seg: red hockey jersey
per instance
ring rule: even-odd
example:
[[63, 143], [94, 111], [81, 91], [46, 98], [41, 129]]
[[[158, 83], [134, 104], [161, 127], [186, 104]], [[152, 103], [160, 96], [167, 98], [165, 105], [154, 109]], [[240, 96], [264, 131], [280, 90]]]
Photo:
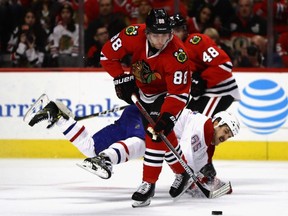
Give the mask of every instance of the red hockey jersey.
[[206, 91], [204, 95], [210, 96], [221, 95], [232, 95], [236, 100], [240, 98], [238, 87], [236, 82], [232, 74], [233, 65], [229, 57], [225, 52], [225, 51], [218, 47], [216, 43], [208, 36], [204, 34], [199, 33], [195, 33], [189, 35], [184, 44], [187, 49], [190, 60], [191, 66], [191, 70], [194, 72], [200, 72], [202, 78], [207, 81], [207, 87]]
[[128, 54], [132, 55], [131, 63], [133, 68], [133, 64], [140, 64], [143, 68], [139, 74], [135, 74], [133, 69], [131, 71], [136, 76], [136, 83], [140, 90], [140, 96], [147, 96], [147, 98], [154, 98], [153, 96], [167, 93], [164, 103], [161, 108], [161, 112], [168, 112], [175, 116], [184, 108], [188, 100], [191, 82], [191, 78], [188, 60], [187, 52], [181, 41], [176, 37], [172, 37], [171, 41], [167, 43], [166, 47], [151, 56], [148, 57], [149, 47], [145, 32], [146, 26], [145, 24], [136, 24], [123, 29], [120, 33], [116, 35], [102, 47], [101, 60], [101, 64], [104, 68], [111, 76], [116, 77], [124, 73], [120, 60], [126, 55]]
[[[228, 55], [220, 48], [216, 44], [209, 36], [202, 34], [196, 33], [192, 34], [186, 39], [185, 44], [188, 50], [188, 54], [193, 63], [192, 66], [192, 71], [198, 72], [202, 72], [201, 77], [208, 81], [208, 87], [215, 85], [220, 82], [227, 78], [231, 77], [232, 65], [231, 61]], [[226, 63], [226, 70], [222, 71], [209, 70], [209, 68], [215, 68], [213, 67], [223, 65], [224, 68]]]

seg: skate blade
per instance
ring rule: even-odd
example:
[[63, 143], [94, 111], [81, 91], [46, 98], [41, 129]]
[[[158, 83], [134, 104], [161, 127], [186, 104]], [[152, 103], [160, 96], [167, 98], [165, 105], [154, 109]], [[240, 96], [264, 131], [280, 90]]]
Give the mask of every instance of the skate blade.
[[104, 169], [101, 167], [94, 164], [95, 168], [96, 168], [95, 170], [93, 169], [89, 166], [85, 164], [82, 164], [76, 163], [76, 165], [89, 172], [103, 179], [109, 179], [111, 177], [111, 173], [109, 173]]
[[191, 177], [187, 182], [182, 191], [178, 196], [174, 197], [173, 198], [174, 203], [175, 202], [180, 199], [183, 194], [188, 190], [193, 183], [194, 181]]
[[132, 207], [135, 208], [144, 207], [149, 206], [151, 202], [151, 198], [147, 199], [149, 200], [143, 201], [135, 201], [132, 203]]
[[47, 95], [46, 94], [42, 94], [29, 109], [24, 116], [23, 119], [24, 122], [29, 123], [34, 116], [35, 116], [37, 112], [47, 105], [50, 101]]

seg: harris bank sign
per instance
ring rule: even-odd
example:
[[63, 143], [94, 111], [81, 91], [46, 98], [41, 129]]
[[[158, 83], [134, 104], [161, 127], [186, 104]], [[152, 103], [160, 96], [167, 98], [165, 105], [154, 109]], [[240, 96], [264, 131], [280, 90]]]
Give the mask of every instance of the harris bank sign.
[[[119, 104], [113, 103], [111, 98], [105, 98], [104, 102], [100, 103], [78, 103], [74, 100], [70, 98], [58, 98], [57, 100], [61, 101], [68, 109], [72, 111], [72, 112], [75, 116], [80, 117], [104, 111], [114, 109], [115, 107], [119, 107]], [[33, 98], [32, 98], [30, 104], [29, 100], [27, 103], [16, 103], [18, 102], [12, 103], [0, 104], [0, 118], [7, 118], [24, 117], [25, 114], [31, 106], [37, 99]], [[101, 117], [119, 117], [119, 113], [115, 112], [111, 113], [107, 113], [109, 114], [98, 116]]]

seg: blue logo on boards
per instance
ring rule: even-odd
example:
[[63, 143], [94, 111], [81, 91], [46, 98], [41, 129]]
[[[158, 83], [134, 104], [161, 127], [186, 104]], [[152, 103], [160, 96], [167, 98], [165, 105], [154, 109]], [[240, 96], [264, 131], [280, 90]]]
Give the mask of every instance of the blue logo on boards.
[[286, 122], [288, 113], [288, 99], [285, 92], [283, 88], [273, 81], [265, 79], [261, 79], [252, 82], [244, 88], [242, 93], [238, 111], [241, 117], [242, 122], [253, 132], [259, 134], [270, 134], [276, 131]]

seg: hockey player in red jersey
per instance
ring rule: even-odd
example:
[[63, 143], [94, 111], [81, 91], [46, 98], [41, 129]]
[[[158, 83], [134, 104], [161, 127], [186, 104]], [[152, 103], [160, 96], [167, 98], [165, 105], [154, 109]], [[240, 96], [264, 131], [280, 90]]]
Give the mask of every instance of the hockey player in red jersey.
[[225, 110], [231, 105], [234, 100], [239, 100], [240, 96], [237, 84], [232, 72], [233, 65], [228, 55], [220, 48], [216, 44], [211, 38], [204, 34], [196, 33], [188, 35], [186, 20], [179, 14], [175, 14], [174, 16], [170, 17], [173, 30], [173, 33], [181, 39], [186, 47], [191, 65], [192, 74], [191, 99], [187, 107], [188, 108], [202, 113], [209, 117], [213, 117], [215, 113]]
[[[146, 149], [144, 157], [142, 183], [132, 197], [135, 202], [134, 207], [150, 204], [150, 198], [154, 196], [155, 184], [161, 172], [163, 162], [164, 158], [176, 175], [176, 179], [172, 185], [169, 192], [172, 197], [176, 197], [181, 194], [189, 178], [189, 176], [176, 158], [162, 141], [151, 134], [164, 133], [181, 156], [185, 160], [184, 156], [178, 143], [173, 128], [178, 117], [188, 101], [191, 83], [191, 79], [187, 53], [185, 48], [182, 43], [178, 38], [173, 36], [169, 19], [164, 9], [152, 9], [148, 15], [145, 24], [137, 24], [129, 26], [113, 37], [104, 45], [101, 55], [101, 63], [104, 68], [114, 79], [114, 83], [117, 96], [128, 103], [132, 104], [131, 97], [132, 93], [137, 93], [140, 101], [145, 108], [156, 122], [156, 124], [153, 128], [143, 117], [143, 122], [145, 129], [150, 128], [145, 137]], [[121, 64], [121, 59], [128, 54], [132, 55], [132, 65], [130, 74], [125, 74]], [[165, 157], [170, 156], [169, 160]]]

